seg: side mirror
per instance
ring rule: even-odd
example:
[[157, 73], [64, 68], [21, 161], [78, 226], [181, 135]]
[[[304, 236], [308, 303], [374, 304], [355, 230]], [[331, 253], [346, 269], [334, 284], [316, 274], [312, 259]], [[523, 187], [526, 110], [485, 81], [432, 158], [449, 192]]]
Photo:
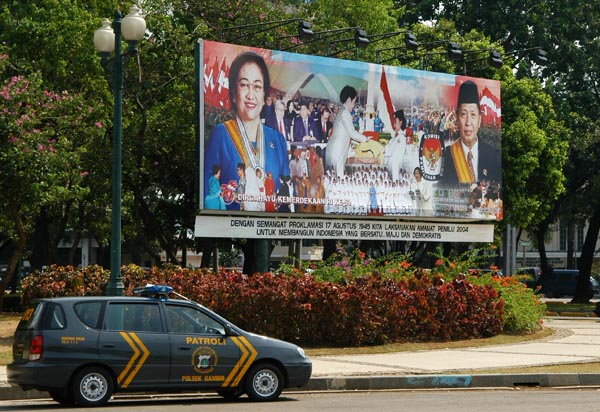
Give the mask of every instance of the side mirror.
[[234, 331], [230, 324], [225, 324], [224, 327], [225, 335], [228, 336], [238, 336], [238, 333]]

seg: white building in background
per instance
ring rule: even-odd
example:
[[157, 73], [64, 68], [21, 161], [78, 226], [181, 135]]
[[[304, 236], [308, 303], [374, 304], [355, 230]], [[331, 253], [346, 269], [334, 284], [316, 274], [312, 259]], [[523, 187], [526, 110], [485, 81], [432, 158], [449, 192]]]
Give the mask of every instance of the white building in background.
[[[556, 268], [567, 268], [568, 233], [566, 225], [558, 223], [552, 224], [549, 231], [550, 239], [544, 243], [548, 260], [548, 264]], [[517, 267], [523, 267], [540, 266], [540, 261], [539, 252], [531, 237], [527, 232], [523, 232], [517, 246], [516, 257]], [[574, 243], [573, 247], [574, 253], [574, 258], [577, 262], [581, 256], [581, 252], [587, 230], [587, 222], [585, 225], [581, 224], [576, 225], [574, 229]], [[593, 261], [600, 263], [600, 236], [596, 243], [596, 253]]]

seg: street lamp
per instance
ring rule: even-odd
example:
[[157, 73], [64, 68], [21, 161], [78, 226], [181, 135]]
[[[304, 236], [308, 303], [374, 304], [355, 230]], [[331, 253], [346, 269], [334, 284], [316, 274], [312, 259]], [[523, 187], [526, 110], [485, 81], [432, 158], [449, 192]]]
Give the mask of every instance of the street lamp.
[[146, 22], [140, 13], [141, 9], [132, 4], [128, 15], [124, 18], [119, 10], [115, 11], [113, 23], [114, 32], [110, 27], [109, 19], [104, 19], [101, 27], [94, 34], [94, 44], [97, 51], [101, 54], [103, 67], [107, 68], [110, 54], [114, 52], [112, 72], [113, 77], [114, 105], [113, 128], [112, 201], [111, 263], [110, 277], [107, 287], [107, 295], [114, 296], [123, 294], [124, 287], [121, 276], [121, 175], [122, 153], [122, 103], [123, 81], [123, 66], [122, 37], [128, 42], [129, 46], [125, 54], [130, 55], [137, 54], [137, 44], [144, 36], [146, 28]]

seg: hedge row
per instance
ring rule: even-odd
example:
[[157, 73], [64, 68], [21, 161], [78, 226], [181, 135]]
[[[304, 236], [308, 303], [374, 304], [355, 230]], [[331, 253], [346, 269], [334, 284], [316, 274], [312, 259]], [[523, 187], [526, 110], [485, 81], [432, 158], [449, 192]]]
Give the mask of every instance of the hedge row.
[[[168, 284], [177, 292], [210, 308], [246, 330], [304, 344], [348, 346], [372, 345], [395, 341], [441, 341], [488, 337], [502, 332], [504, 303], [491, 286], [476, 286], [461, 278], [448, 282], [422, 274], [405, 281], [383, 279], [377, 275], [357, 278], [345, 285], [328, 282], [317, 282], [311, 275], [293, 276], [268, 273], [249, 276], [234, 272], [213, 273], [206, 271], [177, 268], [144, 270], [136, 266], [126, 266], [122, 272], [126, 295], [132, 294], [134, 288], [147, 283]], [[109, 272], [97, 266], [78, 268], [53, 266], [44, 272], [30, 275], [23, 281], [23, 297], [25, 301], [38, 297], [76, 295], [104, 295]]]

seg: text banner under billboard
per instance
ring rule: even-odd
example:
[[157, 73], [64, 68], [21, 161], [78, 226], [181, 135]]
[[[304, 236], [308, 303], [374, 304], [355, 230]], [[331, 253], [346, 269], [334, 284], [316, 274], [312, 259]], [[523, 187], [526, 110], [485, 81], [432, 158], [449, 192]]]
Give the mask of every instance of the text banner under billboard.
[[298, 239], [381, 240], [456, 242], [493, 242], [494, 224], [456, 224], [433, 222], [395, 222], [379, 220], [332, 220], [304, 218], [300, 219], [288, 218], [228, 217], [203, 215], [196, 217], [195, 232], [195, 237], [224, 238]]
[[501, 116], [500, 81], [271, 50], [200, 40], [197, 45], [199, 89], [199, 179], [200, 209], [213, 211], [246, 211], [250, 215], [334, 216], [376, 218], [416, 217], [422, 220], [473, 220], [495, 221], [503, 219], [501, 148]]

